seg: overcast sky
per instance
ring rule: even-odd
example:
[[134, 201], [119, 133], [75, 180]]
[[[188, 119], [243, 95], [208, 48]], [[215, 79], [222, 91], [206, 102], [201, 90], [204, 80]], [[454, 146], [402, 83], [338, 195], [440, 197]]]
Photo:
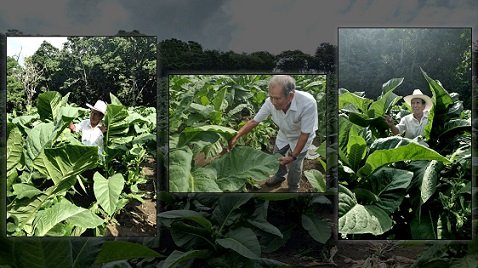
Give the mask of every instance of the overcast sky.
[[3, 0], [0, 12], [0, 32], [5, 32], [9, 29], [19, 30], [26, 34], [59, 35], [114, 35], [120, 30], [130, 31], [137, 30], [145, 34], [157, 36], [159, 40], [175, 38], [185, 41], [196, 41], [206, 49], [217, 49], [222, 51], [249, 52], [264, 50], [276, 54], [282, 51], [299, 49], [312, 55], [321, 42], [337, 43], [337, 27], [358, 26], [388, 27], [443, 26], [473, 27], [473, 41], [478, 39], [478, 1], [474, 0], [344, 0], [332, 1], [302, 0], [238, 0], [205, 0], [201, 1], [185, 0], [144, 0], [140, 1], [122, 0], [48, 0], [38, 1], [16, 0]]

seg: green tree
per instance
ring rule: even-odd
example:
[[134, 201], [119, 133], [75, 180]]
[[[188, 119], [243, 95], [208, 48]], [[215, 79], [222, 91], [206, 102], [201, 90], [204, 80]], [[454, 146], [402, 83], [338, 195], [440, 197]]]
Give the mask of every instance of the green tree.
[[26, 104], [26, 96], [21, 81], [19, 80], [21, 71], [22, 71], [21, 67], [16, 59], [7, 55], [7, 87], [6, 108], [7, 112], [11, 112], [14, 110], [20, 111], [25, 110]]
[[309, 55], [299, 50], [287, 50], [277, 55], [276, 69], [283, 71], [306, 71], [310, 69], [311, 64], [313, 60], [312, 56]]

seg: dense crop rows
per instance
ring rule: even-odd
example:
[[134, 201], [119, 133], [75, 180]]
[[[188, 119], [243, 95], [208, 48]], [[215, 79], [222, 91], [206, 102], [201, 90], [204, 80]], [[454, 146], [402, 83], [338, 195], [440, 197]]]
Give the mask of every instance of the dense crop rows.
[[425, 128], [425, 139], [430, 147], [419, 144], [417, 139], [412, 140], [398, 136], [388, 137], [388, 128], [382, 116], [389, 114], [397, 121], [407, 113], [409, 108], [404, 105], [398, 107], [397, 102], [402, 98], [393, 92], [402, 82], [404, 78], [393, 78], [383, 85], [382, 94], [376, 101], [368, 99], [362, 94], [340, 89], [339, 104], [339, 224], [339, 233], [348, 238], [434, 239], [471, 239], [471, 112], [463, 109], [463, 104], [457, 93], [448, 93], [437, 80], [432, 79], [422, 71], [432, 93], [433, 107], [429, 116], [429, 123]]
[[156, 114], [155, 108], [123, 106], [115, 96], [111, 95], [111, 103], [107, 107], [107, 113], [104, 119], [107, 126], [105, 137], [104, 154], [99, 156], [97, 146], [86, 146], [81, 143], [78, 134], [69, 132], [68, 126], [71, 121], [76, 122], [89, 116], [89, 110], [68, 103], [68, 94], [62, 97], [58, 92], [50, 91], [39, 94], [36, 105], [23, 114], [7, 114], [7, 234], [14, 236], [57, 236], [104, 235], [106, 224], [113, 222], [124, 206], [134, 199], [142, 201], [143, 192], [137, 187], [147, 182], [146, 178], [141, 172], [141, 166], [147, 159], [154, 156], [156, 144], [155, 130]]
[[[277, 129], [270, 119], [260, 124], [250, 133], [239, 141], [239, 146], [233, 149], [230, 153], [226, 153], [227, 141], [234, 136], [239, 128], [257, 112], [267, 97], [267, 85], [271, 75], [171, 75], [169, 81], [170, 103], [170, 121], [169, 190], [173, 192], [204, 192], [245, 191], [274, 173], [278, 166], [277, 156], [271, 155]], [[310, 92], [318, 101], [319, 122], [323, 123], [325, 119], [325, 76], [311, 75], [295, 75], [298, 89]], [[314, 172], [308, 172], [310, 180], [315, 180], [313, 185], [324, 185], [322, 176]], [[318, 139], [323, 141], [325, 134], [325, 128], [321, 127], [319, 132]]]

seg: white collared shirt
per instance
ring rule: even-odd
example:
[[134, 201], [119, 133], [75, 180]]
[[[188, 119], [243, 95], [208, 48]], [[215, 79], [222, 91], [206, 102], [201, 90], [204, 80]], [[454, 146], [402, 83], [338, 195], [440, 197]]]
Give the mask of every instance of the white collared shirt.
[[103, 124], [102, 120], [97, 126], [93, 127], [92, 127], [90, 123], [90, 119], [84, 119], [86, 120], [82, 120], [79, 124], [75, 124], [76, 130], [76, 132], [81, 132], [81, 138], [82, 142], [84, 145], [93, 146], [98, 146], [98, 153], [101, 157], [103, 150], [103, 134], [100, 128], [98, 127], [103, 125]]
[[402, 118], [401, 117], [400, 123], [395, 126], [399, 129], [399, 133], [401, 134], [405, 133], [405, 138], [409, 138], [412, 139], [417, 137], [418, 136], [423, 136], [424, 134], [424, 129], [425, 127], [428, 123], [428, 111], [425, 111], [420, 121], [420, 122], [411, 114], [407, 115]]
[[309, 93], [297, 90], [296, 89], [289, 108], [285, 114], [282, 110], [276, 110], [269, 97], [265, 102], [260, 109], [254, 118], [255, 121], [259, 123], [271, 115], [274, 122], [279, 128], [278, 134], [276, 140], [276, 144], [278, 148], [283, 148], [288, 144], [293, 152], [294, 150], [301, 132], [310, 134], [306, 143], [301, 153], [306, 151], [312, 142], [316, 135], [316, 131], [318, 128], [318, 124], [317, 103], [313, 96]]

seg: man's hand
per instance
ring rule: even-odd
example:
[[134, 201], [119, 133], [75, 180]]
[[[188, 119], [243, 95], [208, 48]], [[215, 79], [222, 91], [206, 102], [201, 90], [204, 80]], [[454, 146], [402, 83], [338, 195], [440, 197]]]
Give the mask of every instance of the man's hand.
[[280, 165], [285, 165], [289, 164], [294, 161], [294, 158], [291, 156], [287, 155], [287, 156], [279, 158], [279, 161]]
[[385, 114], [384, 119], [386, 123], [389, 127], [395, 126], [394, 120], [388, 115], [386, 115]]
[[76, 132], [76, 128], [74, 124], [72, 123], [74, 122], [70, 122], [69, 127], [68, 125], [69, 129], [73, 132]]
[[98, 126], [102, 133], [105, 133], [107, 130], [106, 126], [102, 125], [100, 125]]

